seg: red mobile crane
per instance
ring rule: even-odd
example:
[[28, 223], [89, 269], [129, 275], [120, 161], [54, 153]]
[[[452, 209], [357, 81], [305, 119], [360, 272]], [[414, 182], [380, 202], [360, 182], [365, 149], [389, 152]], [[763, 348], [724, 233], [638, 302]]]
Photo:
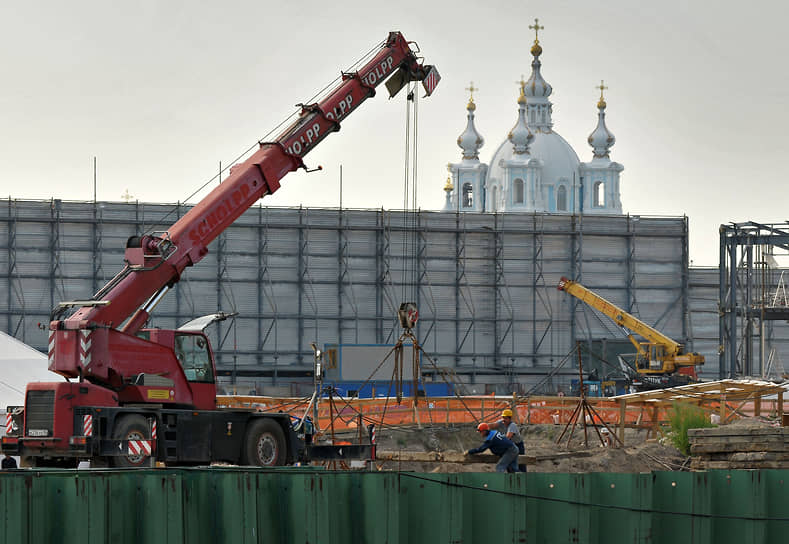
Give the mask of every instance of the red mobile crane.
[[[202, 464], [215, 460], [253, 465], [281, 465], [301, 458], [305, 447], [291, 427], [288, 414], [271, 414], [234, 409], [216, 409], [215, 361], [207, 338], [200, 327], [183, 327], [177, 330], [143, 329], [155, 306], [180, 278], [186, 268], [199, 262], [208, 252], [207, 246], [260, 198], [277, 190], [284, 175], [304, 166], [303, 157], [330, 133], [339, 130], [341, 121], [375, 92], [375, 87], [385, 80], [391, 97], [410, 81], [421, 81], [429, 96], [441, 79], [434, 66], [423, 65], [400, 32], [391, 32], [381, 49], [359, 71], [342, 74], [342, 83], [321, 102], [302, 106], [298, 119], [271, 142], [264, 142], [248, 160], [233, 168], [228, 178], [166, 231], [128, 238], [123, 269], [89, 300], [63, 303], [54, 312], [49, 328], [49, 369], [68, 379], [58, 383], [32, 383], [27, 386], [24, 410], [8, 408], [7, 429], [13, 431], [2, 439], [2, 451], [21, 456], [32, 466], [75, 466], [78, 460], [86, 458], [119, 466], [145, 466], [152, 458], [170, 464]], [[77, 308], [71, 316], [61, 319], [67, 310]]]

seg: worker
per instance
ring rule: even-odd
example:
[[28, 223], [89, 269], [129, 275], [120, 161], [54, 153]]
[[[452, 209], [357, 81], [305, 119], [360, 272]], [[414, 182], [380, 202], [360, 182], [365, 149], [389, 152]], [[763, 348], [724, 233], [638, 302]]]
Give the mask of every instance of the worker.
[[14, 469], [18, 468], [16, 460], [12, 457], [6, 454], [5, 454], [0, 465], [1, 470]]
[[516, 445], [520, 455], [525, 454], [524, 443], [519, 431], [518, 425], [512, 421], [513, 413], [511, 409], [504, 409], [501, 414], [501, 418], [495, 423], [494, 427]]
[[466, 455], [471, 455], [482, 452], [488, 449], [494, 454], [500, 456], [499, 461], [496, 466], [496, 472], [518, 472], [518, 449], [512, 441], [498, 431], [490, 429], [489, 425], [483, 422], [478, 425], [477, 430], [484, 439], [484, 442], [479, 446], [466, 451]]

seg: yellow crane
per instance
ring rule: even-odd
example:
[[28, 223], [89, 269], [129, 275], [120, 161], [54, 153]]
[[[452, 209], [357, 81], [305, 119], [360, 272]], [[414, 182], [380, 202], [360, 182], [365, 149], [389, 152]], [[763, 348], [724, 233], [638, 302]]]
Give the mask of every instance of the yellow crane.
[[[687, 376], [693, 380], [697, 379], [695, 367], [704, 363], [704, 356], [694, 352], [685, 353], [683, 345], [675, 341], [577, 282], [562, 277], [557, 287], [604, 314], [625, 330], [628, 338], [637, 350], [635, 368], [639, 375], [670, 375], [676, 372]], [[632, 333], [642, 336], [646, 341], [638, 341]]]

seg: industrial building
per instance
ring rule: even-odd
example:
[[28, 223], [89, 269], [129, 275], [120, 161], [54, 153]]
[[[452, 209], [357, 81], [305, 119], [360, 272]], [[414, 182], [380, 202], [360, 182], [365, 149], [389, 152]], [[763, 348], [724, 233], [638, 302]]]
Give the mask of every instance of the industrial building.
[[[526, 391], [554, 370], [556, 374], [540, 386], [543, 391], [560, 390], [577, 372], [576, 362], [566, 360], [577, 340], [625, 338], [615, 327], [555, 288], [561, 276], [573, 277], [678, 341], [687, 341], [709, 359], [703, 374], [717, 377], [717, 273], [688, 269], [687, 217], [586, 216], [543, 213], [462, 213], [253, 207], [212, 245], [208, 256], [189, 270], [157, 308], [151, 326], [175, 327], [195, 317], [219, 311], [239, 313], [234, 319], [218, 323], [212, 335], [222, 380], [262, 391], [291, 391], [293, 382], [311, 382], [313, 354], [310, 344], [394, 344], [401, 332], [396, 313], [400, 302], [416, 302], [421, 316], [414, 332], [427, 356], [477, 391]], [[189, 206], [145, 203], [38, 201], [7, 199], [0, 208], [0, 296], [4, 331], [45, 352], [50, 311], [61, 301], [88, 299], [121, 268], [127, 237], [167, 229]]]

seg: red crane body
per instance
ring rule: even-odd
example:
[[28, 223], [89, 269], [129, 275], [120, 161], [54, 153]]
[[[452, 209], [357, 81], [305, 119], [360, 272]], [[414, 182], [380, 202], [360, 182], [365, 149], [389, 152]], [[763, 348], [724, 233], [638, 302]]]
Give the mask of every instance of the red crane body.
[[[88, 454], [126, 459], [126, 466], [136, 466], [144, 456], [130, 454], [139, 438], [149, 434], [145, 422], [164, 426], [172, 442], [157, 457], [175, 463], [193, 463], [221, 459], [252, 464], [283, 464], [286, 448], [288, 461], [295, 459], [298, 446], [285, 439], [294, 434], [286, 414], [251, 414], [216, 409], [216, 371], [211, 348], [201, 329], [177, 330], [142, 329], [155, 305], [180, 278], [185, 269], [205, 258], [209, 245], [261, 197], [276, 192], [284, 175], [304, 166], [303, 157], [332, 132], [339, 131], [341, 121], [375, 93], [376, 86], [385, 81], [391, 97], [410, 81], [421, 81], [429, 96], [441, 78], [433, 66], [423, 65], [401, 33], [391, 32], [379, 51], [357, 71], [342, 74], [342, 83], [318, 103], [303, 105], [296, 121], [270, 142], [261, 142], [258, 150], [244, 162], [232, 168], [228, 177], [165, 232], [132, 237], [127, 242], [124, 268], [89, 300], [61, 304], [55, 311], [49, 327], [49, 369], [79, 383], [30, 383], [26, 395], [24, 433], [2, 437], [3, 450], [35, 459], [64, 462]], [[59, 318], [65, 309], [78, 307], [71, 317]], [[95, 416], [100, 432], [93, 434], [92, 420]], [[240, 426], [241, 434], [230, 431]]]
[[[402, 34], [393, 31], [382, 49], [357, 72], [345, 74], [339, 87], [320, 103], [303, 106], [299, 118], [271, 142], [262, 142], [259, 149], [246, 161], [232, 169], [229, 177], [164, 233], [131, 238], [125, 253], [126, 267], [86, 305], [64, 320], [50, 322], [50, 370], [71, 378], [81, 377], [118, 389], [129, 376], [144, 373], [164, 374], [178, 381], [179, 365], [175, 358], [150, 346], [150, 342], [136, 338], [135, 334], [148, 321], [149, 309], [143, 306], [159, 293], [176, 283], [185, 269], [199, 262], [208, 252], [208, 245], [259, 199], [275, 192], [286, 174], [304, 166], [303, 157], [332, 132], [339, 130], [340, 122], [375, 92], [375, 87], [398, 71], [403, 72], [405, 81], [437, 77], [434, 67], [421, 65]], [[167, 401], [179, 404], [194, 404], [183, 384], [175, 383], [173, 397]], [[91, 356], [86, 364], [86, 352]]]

